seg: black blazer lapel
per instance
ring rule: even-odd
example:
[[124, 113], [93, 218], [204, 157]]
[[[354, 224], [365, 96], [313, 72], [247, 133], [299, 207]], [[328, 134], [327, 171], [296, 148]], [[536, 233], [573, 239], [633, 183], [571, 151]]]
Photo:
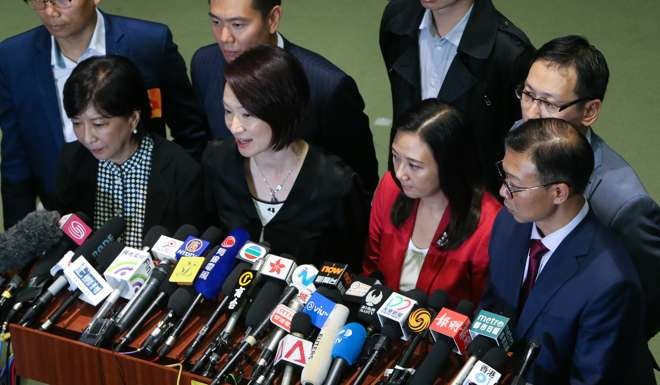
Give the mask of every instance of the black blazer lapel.
[[525, 335], [545, 307], [548, 302], [564, 284], [574, 276], [579, 270], [579, 264], [578, 257], [587, 254], [593, 235], [593, 229], [592, 225], [593, 217], [591, 213], [562, 241], [538, 277], [534, 287], [525, 304], [517, 324], [517, 336], [521, 337]]
[[170, 206], [170, 201], [176, 198], [171, 195], [177, 190], [166, 184], [172, 183], [172, 177], [167, 177], [171, 163], [163, 157], [162, 151], [159, 151], [160, 144], [164, 139], [152, 135], [154, 142], [151, 171], [149, 178], [143, 230], [143, 236], [153, 226], [163, 223], [163, 215], [167, 212], [166, 208]]
[[451, 64], [439, 93], [438, 95], [438, 99], [444, 102], [452, 104], [466, 93], [471, 90], [473, 86], [477, 83], [477, 79], [466, 65], [465, 61], [471, 59], [462, 53], [458, 52]]

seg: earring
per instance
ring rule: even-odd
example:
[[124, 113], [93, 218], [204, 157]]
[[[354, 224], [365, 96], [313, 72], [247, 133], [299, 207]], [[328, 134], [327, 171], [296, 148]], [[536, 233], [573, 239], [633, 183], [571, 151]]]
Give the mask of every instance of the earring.
[[132, 130], [132, 134], [137, 135], [138, 133], [137, 127], [134, 127]]

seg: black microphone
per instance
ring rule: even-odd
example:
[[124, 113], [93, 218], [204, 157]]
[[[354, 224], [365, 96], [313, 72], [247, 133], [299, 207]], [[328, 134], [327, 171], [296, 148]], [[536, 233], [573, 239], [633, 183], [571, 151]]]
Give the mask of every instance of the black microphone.
[[[259, 335], [263, 330], [269, 321], [269, 315], [276, 306], [280, 303], [284, 282], [275, 280], [266, 280], [246, 314], [245, 321], [246, 329], [245, 336], [236, 350], [230, 354], [228, 360], [213, 380], [212, 385], [219, 385], [225, 375], [236, 366], [247, 350], [258, 342]], [[213, 362], [213, 360], [208, 361]]]
[[[97, 259], [96, 268], [100, 271], [104, 271], [108, 267], [121, 251], [123, 249], [123, 245], [115, 240], [104, 246]], [[69, 293], [69, 295], [60, 305], [48, 318], [40, 327], [41, 330], [48, 330], [53, 324], [57, 323], [59, 319], [64, 313], [68, 307], [72, 304], [84, 293], [79, 289], [77, 289]]]
[[356, 322], [352, 322], [344, 326], [339, 332], [336, 337], [332, 352], [333, 361], [325, 380], [324, 385], [337, 385], [342, 381], [344, 371], [354, 364], [359, 357], [361, 351], [367, 336], [367, 331], [362, 325]]
[[[199, 345], [206, 336], [225, 309], [225, 308], [236, 288], [243, 287], [238, 284], [238, 279], [244, 272], [249, 270], [250, 265], [247, 263], [239, 263], [232, 271], [223, 284], [222, 288], [223, 298], [216, 307], [203, 326], [198, 331], [193, 339], [186, 348], [182, 356], [182, 362], [187, 362], [196, 351]], [[252, 277], [247, 277], [248, 278], [251, 282]]]
[[[90, 263], [96, 260], [99, 254], [106, 246], [117, 238], [125, 229], [125, 221], [119, 217], [114, 217], [92, 235], [79, 247], [74, 252], [71, 261], [75, 261], [81, 256], [85, 256]], [[55, 276], [53, 282], [47, 289], [45, 293], [41, 294], [35, 302], [22, 317], [19, 322], [23, 326], [29, 326], [35, 317], [39, 315], [43, 308], [50, 303], [54, 296], [58, 294], [63, 288], [67, 286], [68, 282], [61, 269]]]
[[472, 341], [468, 349], [469, 357], [459, 371], [448, 385], [462, 385], [478, 360], [482, 358], [486, 352], [496, 345], [494, 341], [482, 335], [478, 335]]
[[150, 356], [155, 354], [156, 350], [169, 331], [186, 311], [191, 304], [194, 298], [194, 290], [190, 287], [180, 287], [174, 291], [168, 302], [168, 311], [161, 319], [141, 346], [139, 350]]
[[[439, 335], [433, 346], [422, 362], [415, 371], [407, 385], [432, 385], [444, 369], [451, 350], [455, 344], [451, 336]], [[474, 305], [468, 301], [460, 301], [456, 309], [456, 312], [469, 317], [473, 311]], [[441, 309], [441, 313], [445, 309]]]
[[[291, 336], [295, 338], [307, 340], [307, 337], [311, 337], [314, 330], [314, 326], [309, 315], [303, 312], [297, 312], [293, 317], [291, 323]], [[285, 364], [283, 374], [280, 385], [291, 385], [292, 381], [294, 375], [297, 367], [305, 367], [297, 360], [293, 361], [287, 360], [287, 358], [283, 357]], [[273, 365], [273, 369], [270, 371], [276, 371], [277, 365]], [[275, 373], [269, 373], [267, 377], [272, 377]], [[287, 353], [283, 351], [283, 355]]]
[[19, 274], [15, 274], [10, 281], [0, 296], [0, 314], [3, 313], [2, 309], [13, 296], [15, 292], [22, 284], [23, 280]]
[[178, 286], [167, 280], [165, 274], [163, 277], [155, 282], [160, 282], [158, 289], [158, 293], [155, 298], [147, 308], [141, 313], [137, 319], [121, 338], [113, 350], [118, 353], [137, 336], [139, 330], [151, 314], [156, 310], [161, 308], [165, 303], [165, 299], [171, 296]]
[[[161, 262], [155, 269], [160, 271], [165, 275], [158, 274], [154, 276], [154, 271], [148, 281], [142, 288], [113, 318], [116, 329], [116, 333], [122, 333], [127, 330], [149, 305], [159, 293], [158, 289], [162, 280], [167, 279], [174, 268], [173, 264]], [[191, 235], [195, 236], [199, 233], [194, 226], [186, 224], [180, 227], [175, 233], [172, 238], [180, 240], [184, 239]]]
[[498, 347], [493, 347], [487, 351], [481, 360], [476, 363], [461, 385], [475, 385], [479, 384], [488, 385], [493, 385], [498, 384], [500, 379], [502, 376], [502, 370], [507, 359], [506, 354], [502, 348]]
[[63, 234], [58, 225], [60, 214], [55, 211], [36, 211], [28, 214], [21, 220], [4, 232], [0, 234], [0, 273], [15, 270], [21, 270], [30, 264], [36, 257], [56, 244], [62, 239]]
[[523, 361], [516, 375], [510, 385], [525, 385], [527, 381], [526, 376], [529, 369], [536, 359], [540, 351], [540, 345], [536, 341], [532, 340], [529, 343], [525, 352]]

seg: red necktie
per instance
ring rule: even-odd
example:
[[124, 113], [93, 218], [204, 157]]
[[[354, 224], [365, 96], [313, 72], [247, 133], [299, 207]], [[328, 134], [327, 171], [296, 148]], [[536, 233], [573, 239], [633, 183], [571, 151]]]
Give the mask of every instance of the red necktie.
[[542, 257], [549, 251], [543, 244], [540, 239], [531, 239], [530, 242], [529, 257], [529, 261], [526, 278], [525, 279], [521, 291], [519, 303], [519, 311], [521, 312], [526, 300], [528, 297], [533, 287], [537, 277]]

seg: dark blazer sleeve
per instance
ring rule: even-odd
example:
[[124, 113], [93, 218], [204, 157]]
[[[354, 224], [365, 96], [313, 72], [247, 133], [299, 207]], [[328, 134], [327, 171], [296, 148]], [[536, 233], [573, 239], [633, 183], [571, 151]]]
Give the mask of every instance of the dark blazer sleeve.
[[208, 139], [206, 123], [188, 77], [185, 63], [178, 50], [177, 46], [173, 41], [171, 31], [167, 27], [162, 40], [162, 61], [161, 65], [163, 86], [161, 90], [162, 96], [164, 118], [170, 128], [174, 141], [186, 150], [194, 158], [199, 159]]
[[[21, 219], [28, 213], [34, 210], [37, 193], [35, 184], [29, 165], [29, 161], [20, 137], [21, 125], [17, 120], [15, 108], [9, 84], [9, 79], [4, 61], [0, 59], [0, 127], [2, 131], [2, 139], [1, 152], [2, 156], [1, 169], [1, 184], [4, 222], [4, 227], [9, 228]], [[6, 54], [4, 50], [0, 50], [0, 56]]]
[[634, 258], [646, 298], [647, 308], [647, 337], [651, 338], [660, 331], [660, 208], [652, 198], [644, 194], [630, 199], [621, 207], [612, 219], [611, 226], [620, 236], [628, 251]]
[[360, 271], [364, 256], [369, 224], [369, 207], [365, 192], [361, 182], [357, 175], [353, 174], [349, 191], [344, 197], [343, 201], [344, 231], [344, 235], [347, 247], [346, 255], [350, 256], [349, 264], [354, 272]]
[[[60, 153], [57, 167], [55, 193], [55, 209], [62, 214], [77, 212], [83, 212], [93, 221], [96, 187], [96, 176], [98, 163], [91, 153], [76, 141], [64, 145]], [[88, 225], [93, 226], [93, 222]]]

